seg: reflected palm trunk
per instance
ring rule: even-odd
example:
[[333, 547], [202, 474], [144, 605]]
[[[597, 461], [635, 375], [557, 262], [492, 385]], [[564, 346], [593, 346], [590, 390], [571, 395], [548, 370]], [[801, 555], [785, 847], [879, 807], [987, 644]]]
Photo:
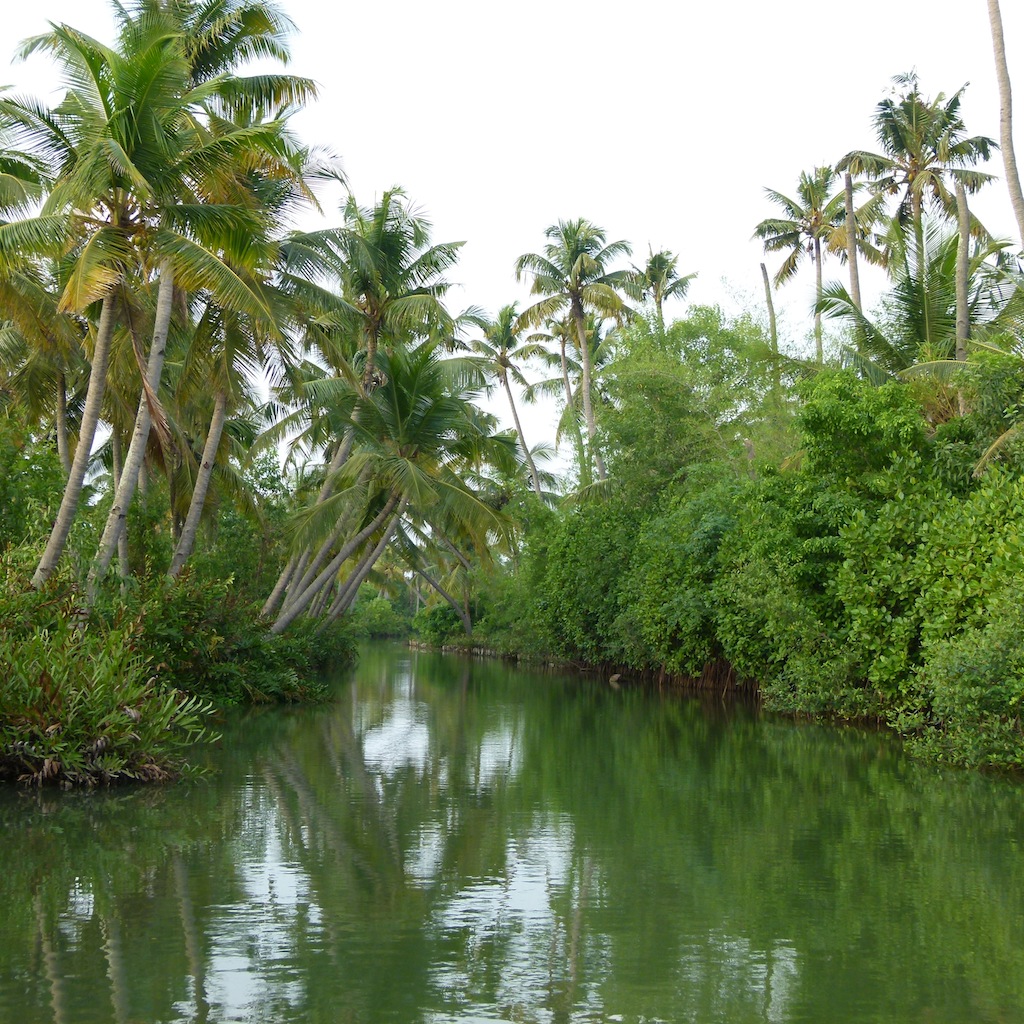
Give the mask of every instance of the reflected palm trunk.
[[206, 1024], [209, 1013], [209, 1004], [206, 998], [206, 985], [201, 936], [189, 887], [187, 869], [180, 852], [176, 850], [173, 856], [173, 866], [176, 892], [190, 974], [193, 980], [196, 1014], [192, 1024]]
[[49, 923], [43, 909], [41, 900], [37, 894], [34, 901], [34, 907], [39, 938], [43, 956], [44, 969], [49, 989], [54, 1024], [65, 1024], [68, 1020], [64, 987], [58, 956], [51, 940]]

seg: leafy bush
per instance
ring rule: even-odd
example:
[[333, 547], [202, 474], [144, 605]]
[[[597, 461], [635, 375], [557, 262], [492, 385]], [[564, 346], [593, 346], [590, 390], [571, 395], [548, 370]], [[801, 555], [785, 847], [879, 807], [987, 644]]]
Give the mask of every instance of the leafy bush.
[[392, 638], [407, 636], [412, 625], [397, 612], [390, 600], [383, 597], [377, 597], [367, 600], [358, 601], [352, 611], [352, 629], [358, 635], [373, 638]]
[[0, 701], [0, 778], [14, 778], [31, 784], [90, 785], [128, 780], [163, 781], [187, 769], [183, 750], [206, 735], [204, 720], [211, 706], [162, 683], [149, 660], [139, 653], [140, 634], [131, 626], [106, 632], [92, 628], [79, 632], [67, 617], [53, 629], [37, 628], [25, 635], [0, 634], [0, 675], [6, 681]]

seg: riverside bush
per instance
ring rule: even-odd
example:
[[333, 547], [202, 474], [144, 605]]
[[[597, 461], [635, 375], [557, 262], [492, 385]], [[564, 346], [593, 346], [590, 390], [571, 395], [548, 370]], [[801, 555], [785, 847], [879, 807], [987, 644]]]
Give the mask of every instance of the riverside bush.
[[131, 626], [107, 632], [93, 628], [79, 630], [65, 617], [52, 628], [36, 628], [23, 635], [0, 633], [0, 674], [5, 682], [0, 705], [0, 777], [37, 785], [89, 785], [127, 781], [164, 781], [190, 769], [184, 757], [186, 747], [204, 738], [210, 705], [161, 682], [150, 660], [139, 653], [139, 632]]

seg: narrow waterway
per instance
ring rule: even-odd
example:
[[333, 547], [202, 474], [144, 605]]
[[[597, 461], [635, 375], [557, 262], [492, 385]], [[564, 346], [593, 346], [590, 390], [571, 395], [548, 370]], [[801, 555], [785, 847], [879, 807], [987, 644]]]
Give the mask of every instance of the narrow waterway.
[[369, 649], [327, 706], [242, 713], [227, 719], [207, 782], [86, 794], [0, 792], [0, 1021], [21, 1024], [212, 1022], [453, 1024], [457, 1022], [830, 1022], [981, 1024], [1024, 1020], [1024, 785], [978, 775], [942, 773], [909, 761], [885, 735], [773, 721], [741, 707], [613, 689], [600, 684], [391, 647]]

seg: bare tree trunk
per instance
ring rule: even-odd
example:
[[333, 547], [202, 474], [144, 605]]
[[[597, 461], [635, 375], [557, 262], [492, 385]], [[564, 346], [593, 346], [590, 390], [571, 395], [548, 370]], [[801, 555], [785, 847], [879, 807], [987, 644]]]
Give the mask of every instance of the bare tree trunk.
[[78, 443], [58, 513], [46, 547], [32, 580], [32, 586], [37, 589], [42, 587], [55, 570], [64, 549], [77, 509], [101, 410], [114, 322], [114, 297], [109, 294], [103, 299]]
[[821, 249], [820, 240], [815, 236], [814, 241], [814, 258], [816, 273], [816, 298], [814, 320], [814, 329], [816, 352], [816, 361], [819, 366], [823, 364], [822, 320], [820, 306], [823, 290], [821, 260]]
[[846, 231], [847, 231], [847, 253], [850, 271], [850, 293], [854, 304], [858, 310], [862, 310], [858, 263], [857, 225], [854, 211], [852, 175], [847, 171], [844, 176]]
[[575, 323], [581, 355], [582, 373], [582, 395], [589, 442], [589, 451], [596, 465], [599, 481], [607, 478], [604, 464], [596, 445], [596, 421], [593, 409], [591, 389], [591, 370], [590, 351], [586, 333], [586, 327], [583, 309], [578, 300], [573, 300], [572, 315]]
[[[129, 549], [127, 523], [118, 538], [118, 571], [123, 582], [130, 576]], [[123, 471], [122, 449], [120, 436], [116, 429], [111, 434], [112, 459], [113, 473], [113, 485], [115, 492], [118, 488]]]
[[383, 554], [399, 525], [402, 516], [408, 503], [407, 499], [402, 502], [388, 526], [375, 547], [371, 551], [368, 557], [364, 558], [357, 569], [343, 585], [342, 591], [327, 617], [317, 631], [322, 631], [329, 623], [334, 621], [352, 605], [360, 587], [375, 564]]
[[67, 386], [65, 373], [61, 372], [58, 377], [57, 388], [57, 402], [55, 427], [58, 455], [66, 478], [71, 474], [71, 458], [68, 441], [67, 410]]
[[764, 285], [769, 324], [771, 350], [773, 358], [773, 364], [772, 368], [774, 396], [777, 400], [781, 385], [780, 376], [777, 322], [769, 276], [765, 265], [762, 261], [760, 267]]
[[226, 388], [220, 388], [217, 393], [213, 412], [188, 512], [168, 572], [171, 578], [176, 578], [193, 551], [199, 525], [226, 420], [228, 398]]
[[299, 555], [292, 555], [278, 579], [273, 590], [261, 610], [261, 617], [268, 617], [277, 607], [286, 589], [296, 572], [300, 557]]
[[152, 338], [145, 379], [132, 437], [126, 457], [124, 471], [100, 540], [96, 557], [88, 576], [86, 601], [90, 606], [94, 600], [97, 588], [110, 563], [132, 499], [148, 441], [152, 419], [150, 402], [155, 401], [160, 383], [173, 304], [174, 272], [171, 264], [165, 260], [160, 269], [157, 305]]
[[1000, 99], [1000, 142], [1009, 194], [1017, 223], [1022, 246], [1024, 246], [1024, 197], [1015, 157], [1012, 134], [1012, 96], [1004, 43], [1001, 15], [998, 0], [988, 0], [988, 9]]
[[970, 215], [965, 188], [962, 182], [957, 179], [955, 188], [958, 218], [959, 233], [957, 253], [955, 290], [956, 294], [956, 361], [963, 361], [967, 360], [967, 341], [970, 333], [968, 299], [968, 288], [970, 240]]
[[501, 379], [507, 395], [512, 413], [515, 427], [521, 444], [531, 477], [536, 496], [542, 500], [542, 496], [539, 479], [536, 467], [525, 438], [512, 393], [504, 367], [501, 367]]
[[393, 495], [370, 524], [348, 541], [319, 575], [281, 613], [271, 628], [271, 633], [280, 634], [305, 610], [320, 591], [334, 576], [348, 557], [370, 536], [379, 528], [393, 511], [399, 500], [398, 495]]
[[415, 570], [457, 613], [467, 636], [472, 636], [472, 623], [468, 611], [438, 582], [422, 569]]
[[[295, 559], [289, 560], [261, 611], [262, 616], [269, 617], [291, 588], [292, 581], [305, 575], [311, 554], [307, 549], [300, 555], [297, 570]], [[333, 456], [317, 499], [317, 504], [321, 504], [334, 493], [334, 477], [347, 460], [354, 443], [354, 429], [350, 428], [346, 431]], [[337, 538], [332, 537], [331, 544]]]

